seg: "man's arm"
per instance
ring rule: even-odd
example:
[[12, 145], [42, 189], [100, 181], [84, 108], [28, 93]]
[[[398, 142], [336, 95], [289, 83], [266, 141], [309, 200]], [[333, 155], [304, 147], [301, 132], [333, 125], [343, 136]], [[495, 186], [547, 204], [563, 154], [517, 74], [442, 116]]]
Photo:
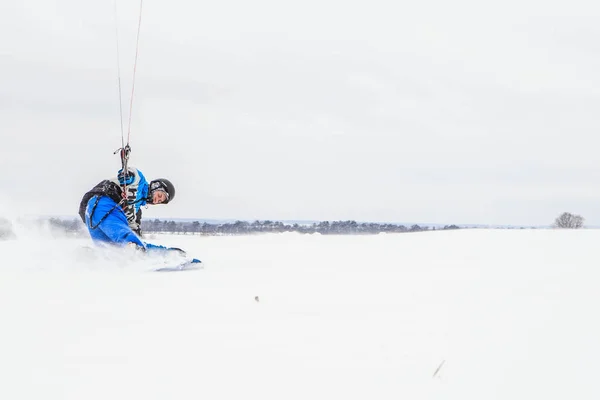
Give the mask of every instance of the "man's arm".
[[143, 194], [139, 192], [144, 190], [142, 186], [147, 185], [145, 180], [136, 168], [129, 168], [126, 175], [122, 170], [118, 172], [118, 181], [121, 186], [126, 185], [126, 191], [127, 205], [122, 208], [127, 218], [128, 224], [132, 231], [141, 236], [141, 217], [140, 196]]

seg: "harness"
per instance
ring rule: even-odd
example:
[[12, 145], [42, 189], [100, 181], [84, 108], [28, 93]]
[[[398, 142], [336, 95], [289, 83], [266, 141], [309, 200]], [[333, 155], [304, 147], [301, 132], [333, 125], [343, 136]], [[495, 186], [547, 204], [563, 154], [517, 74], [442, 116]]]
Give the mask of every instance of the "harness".
[[[94, 196], [96, 199], [94, 205], [92, 208], [89, 219], [90, 219], [90, 224], [89, 229], [93, 230], [97, 229], [102, 222], [118, 207], [122, 205], [126, 200], [124, 197], [121, 201], [117, 203], [99, 220], [97, 224], [93, 225], [92, 224], [94, 214], [100, 199], [101, 195], [96, 195]], [[127, 202], [127, 205], [133, 205], [137, 203], [146, 200], [142, 198], [133, 202]]]

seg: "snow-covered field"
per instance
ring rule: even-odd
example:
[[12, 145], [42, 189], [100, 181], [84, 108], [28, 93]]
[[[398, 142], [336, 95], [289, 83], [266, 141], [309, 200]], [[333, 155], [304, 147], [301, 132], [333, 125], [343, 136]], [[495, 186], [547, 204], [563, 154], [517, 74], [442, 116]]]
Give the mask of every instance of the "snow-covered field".
[[0, 399], [261, 399], [600, 399], [597, 381], [600, 370], [600, 262], [598, 230], [461, 230], [373, 236], [331, 236], [286, 234], [237, 237], [156, 236], [149, 242], [180, 247], [204, 261], [204, 270], [169, 273], [151, 272], [158, 261], [127, 260], [119, 257], [90, 257], [83, 248], [89, 241], [20, 233], [17, 239], [0, 242]]

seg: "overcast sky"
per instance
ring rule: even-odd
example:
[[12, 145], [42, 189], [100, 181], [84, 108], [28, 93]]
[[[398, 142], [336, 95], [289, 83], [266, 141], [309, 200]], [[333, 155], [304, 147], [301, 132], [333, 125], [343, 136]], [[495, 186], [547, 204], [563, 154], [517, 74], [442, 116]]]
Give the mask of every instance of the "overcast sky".
[[[131, 134], [131, 164], [141, 169], [149, 179], [167, 176], [177, 187], [177, 198], [172, 204], [145, 209], [145, 217], [341, 220], [538, 225], [551, 223], [563, 210], [583, 215], [590, 225], [600, 225], [600, 23], [600, 5], [593, 1], [510, 0], [499, 2], [429, 0], [416, 2], [327, 0], [292, 2], [270, 0], [201, 2], [188, 0], [144, 1]], [[113, 1], [65, 0], [0, 0], [0, 211], [13, 214], [75, 215], [82, 195], [101, 180], [114, 175], [121, 163], [113, 153], [121, 144], [115, 27], [118, 22], [125, 120], [127, 124], [139, 0], [117, 0], [118, 20]]]

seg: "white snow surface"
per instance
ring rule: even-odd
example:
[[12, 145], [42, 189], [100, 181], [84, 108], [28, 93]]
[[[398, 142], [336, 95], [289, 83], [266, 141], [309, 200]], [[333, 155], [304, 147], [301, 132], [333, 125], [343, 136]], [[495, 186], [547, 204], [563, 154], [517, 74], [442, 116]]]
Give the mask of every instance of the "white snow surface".
[[232, 237], [157, 235], [148, 242], [181, 247], [205, 263], [202, 270], [171, 273], [152, 272], [165, 260], [143, 260], [127, 254], [86, 254], [90, 240], [62, 238], [20, 230], [16, 239], [0, 241], [0, 399], [278, 399], [599, 399], [600, 393], [597, 383], [600, 356], [599, 287], [600, 257], [597, 250], [600, 237], [598, 230], [467, 230], [357, 236], [327, 236], [290, 233]]

